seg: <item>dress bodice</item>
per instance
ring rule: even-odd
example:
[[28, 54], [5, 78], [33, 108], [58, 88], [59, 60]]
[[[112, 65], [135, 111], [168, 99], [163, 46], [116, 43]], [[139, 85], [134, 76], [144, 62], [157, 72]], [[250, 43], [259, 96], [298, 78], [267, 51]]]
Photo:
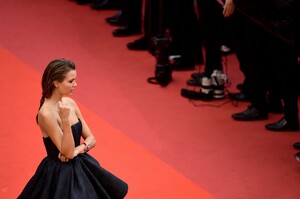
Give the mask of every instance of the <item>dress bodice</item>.
[[[47, 138], [43, 138], [44, 146], [45, 146], [48, 158], [56, 160], [60, 160], [58, 158], [59, 151], [53, 142], [50, 137], [45, 137]], [[72, 132], [74, 138], [75, 146], [81, 145], [80, 144], [80, 140], [82, 133], [82, 125], [80, 120], [77, 120], [79, 121], [71, 126]]]

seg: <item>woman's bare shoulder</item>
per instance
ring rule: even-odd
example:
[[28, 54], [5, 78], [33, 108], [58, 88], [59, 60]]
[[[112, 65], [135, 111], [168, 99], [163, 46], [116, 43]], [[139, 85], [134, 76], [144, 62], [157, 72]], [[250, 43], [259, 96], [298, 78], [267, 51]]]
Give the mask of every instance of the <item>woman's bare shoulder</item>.
[[38, 122], [40, 125], [44, 123], [46, 121], [52, 120], [54, 119], [54, 115], [52, 110], [47, 107], [43, 107], [39, 110], [38, 115]]
[[38, 116], [44, 118], [48, 118], [53, 116], [53, 114], [50, 108], [48, 107], [41, 107], [41, 108], [38, 113]]
[[65, 102], [71, 105], [76, 105], [76, 102], [71, 98], [67, 97], [63, 97], [62, 101], [63, 99], [63, 102]]

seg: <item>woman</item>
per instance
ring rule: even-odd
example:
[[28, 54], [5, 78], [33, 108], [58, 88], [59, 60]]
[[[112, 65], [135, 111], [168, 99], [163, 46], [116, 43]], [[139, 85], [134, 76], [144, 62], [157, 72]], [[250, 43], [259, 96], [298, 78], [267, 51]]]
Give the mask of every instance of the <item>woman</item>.
[[[50, 62], [44, 72], [42, 79], [42, 95], [39, 109], [36, 120], [41, 130], [45, 147], [48, 155], [41, 162], [35, 174], [30, 180], [18, 198], [52, 198], [57, 199], [62, 198], [75, 199], [73, 198], [84, 199], [84, 198], [91, 199], [97, 198], [110, 199], [115, 199], [124, 198], [128, 190], [127, 184], [112, 174], [101, 167], [97, 161], [91, 156], [86, 153], [96, 145], [96, 141], [74, 100], [64, 96], [70, 96], [77, 85], [76, 80], [76, 75], [75, 64], [69, 60], [61, 59], [57, 59]], [[80, 144], [81, 136], [84, 141]]]

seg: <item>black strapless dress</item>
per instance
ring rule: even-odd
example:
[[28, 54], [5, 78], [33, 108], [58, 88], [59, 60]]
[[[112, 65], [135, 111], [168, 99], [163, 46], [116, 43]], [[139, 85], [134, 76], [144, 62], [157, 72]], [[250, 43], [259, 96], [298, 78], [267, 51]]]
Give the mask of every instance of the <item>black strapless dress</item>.
[[[124, 198], [128, 190], [128, 185], [123, 181], [111, 173], [100, 166], [97, 160], [90, 155], [86, 153], [78, 155], [78, 156], [66, 163], [60, 161], [58, 158], [59, 151], [49, 137], [47, 138], [43, 138], [44, 143], [47, 153], [47, 157], [45, 157], [39, 165], [34, 175], [27, 184], [18, 198], [21, 199], [86, 199], [120, 199]], [[82, 132], [82, 125], [80, 119], [76, 124], [72, 125], [72, 130], [76, 147], [79, 145]]]

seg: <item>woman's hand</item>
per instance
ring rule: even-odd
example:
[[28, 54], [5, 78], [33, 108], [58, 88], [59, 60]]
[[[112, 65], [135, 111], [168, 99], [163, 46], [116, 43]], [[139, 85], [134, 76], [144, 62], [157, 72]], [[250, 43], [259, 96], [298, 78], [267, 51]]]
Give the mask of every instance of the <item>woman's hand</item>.
[[226, 0], [224, 5], [223, 8], [223, 13], [224, 17], [228, 17], [233, 14], [235, 10], [235, 6], [233, 2], [233, 0]]
[[79, 147], [82, 145], [79, 145], [79, 146], [75, 148], [74, 153], [74, 158], [80, 154], [80, 152]]
[[58, 155], [58, 159], [59, 158], [61, 162], [67, 162], [70, 160], [63, 155], [64, 154], [59, 153]]
[[58, 102], [59, 115], [62, 121], [63, 120], [67, 120], [69, 119], [70, 111], [70, 107], [63, 105], [61, 101]]
[[[67, 162], [71, 159], [66, 158], [62, 153], [60, 153], [58, 154], [58, 158], [59, 158], [61, 162]], [[77, 146], [74, 151], [74, 158], [80, 154], [80, 150]]]

